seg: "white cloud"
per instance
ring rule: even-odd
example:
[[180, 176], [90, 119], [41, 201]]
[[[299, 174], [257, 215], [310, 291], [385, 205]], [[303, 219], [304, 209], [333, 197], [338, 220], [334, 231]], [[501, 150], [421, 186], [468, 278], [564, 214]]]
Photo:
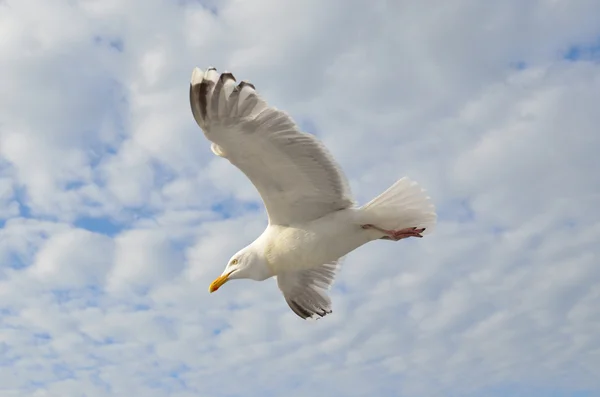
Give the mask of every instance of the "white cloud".
[[183, 257], [177, 254], [165, 233], [158, 230], [130, 230], [115, 238], [115, 261], [114, 266], [108, 277], [108, 289], [114, 289], [126, 288], [130, 286], [149, 286], [167, 281], [176, 274], [182, 264]]
[[[600, 229], [598, 174], [600, 71], [597, 48], [600, 35], [600, 7], [595, 0], [485, 3], [463, 2], [385, 2], [329, 1], [127, 2], [90, 0], [53, 2], [0, 1], [0, 221], [0, 394], [10, 396], [172, 396], [274, 394], [299, 395], [490, 395], [572, 395], [579, 391], [598, 393], [598, 349], [600, 330], [598, 248]], [[406, 174], [430, 191], [441, 217], [435, 233], [420, 241], [373, 242], [348, 256], [332, 292], [335, 313], [314, 324], [302, 322], [288, 309], [274, 282], [235, 281], [210, 296], [205, 290], [231, 255], [259, 234], [267, 222], [258, 194], [248, 180], [228, 162], [214, 156], [188, 110], [188, 81], [193, 66], [212, 66], [253, 82], [266, 99], [315, 131], [341, 162], [361, 203], [366, 201]], [[563, 55], [577, 47], [583, 59], [565, 59]]]
[[73, 229], [52, 236], [38, 251], [33, 266], [30, 270], [32, 275], [50, 285], [54, 285], [60, 288], [73, 288], [96, 284], [103, 285], [106, 274], [113, 262], [114, 242], [108, 237], [79, 229]]

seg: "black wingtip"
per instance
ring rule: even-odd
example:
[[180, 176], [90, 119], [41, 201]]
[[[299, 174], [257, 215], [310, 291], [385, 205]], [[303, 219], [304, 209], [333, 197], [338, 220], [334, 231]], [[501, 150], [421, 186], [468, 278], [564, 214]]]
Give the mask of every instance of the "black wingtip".
[[231, 72], [223, 72], [220, 76], [220, 81], [223, 83], [230, 79], [234, 81], [236, 81], [235, 77], [234, 76]]
[[201, 115], [203, 119], [206, 118], [208, 109], [208, 94], [210, 89], [210, 85], [214, 83], [207, 80], [203, 80], [199, 85], [198, 95], [198, 99], [200, 108]]
[[239, 90], [242, 90], [244, 86], [249, 86], [253, 89], [256, 90], [255, 85], [247, 81], [244, 80], [239, 83], [237, 87], [238, 87]]
[[323, 308], [312, 308], [310, 309], [303, 307], [297, 302], [293, 300], [288, 300], [287, 302], [289, 306], [296, 315], [304, 320], [312, 319], [317, 320], [321, 319], [327, 315], [332, 313], [331, 309], [327, 310]]
[[310, 317], [311, 317], [311, 313], [298, 304], [297, 302], [293, 301], [288, 301], [288, 303], [293, 312], [303, 319], [305, 320]]

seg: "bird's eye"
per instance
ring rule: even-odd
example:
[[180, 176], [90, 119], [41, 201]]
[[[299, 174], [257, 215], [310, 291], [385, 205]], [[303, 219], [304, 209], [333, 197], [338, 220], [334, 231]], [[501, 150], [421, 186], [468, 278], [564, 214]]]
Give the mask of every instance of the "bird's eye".
[[233, 259], [231, 262], [232, 265], [235, 265], [239, 262], [238, 261], [237, 259]]

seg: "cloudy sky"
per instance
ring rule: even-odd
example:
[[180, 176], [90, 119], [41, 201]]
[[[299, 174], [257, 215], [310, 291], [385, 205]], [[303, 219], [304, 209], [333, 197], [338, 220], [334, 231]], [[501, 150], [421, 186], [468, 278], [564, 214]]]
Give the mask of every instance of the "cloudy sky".
[[[0, 395], [41, 397], [344, 396], [600, 397], [600, 126], [600, 0], [429, 0], [320, 1], [236, 0], [2, 0], [0, 12]], [[252, 241], [267, 224], [262, 202], [251, 184], [227, 161], [214, 156], [191, 114], [188, 101], [189, 77], [194, 66], [232, 71], [238, 79], [249, 79], [271, 104], [289, 112], [303, 129], [322, 138], [345, 169], [359, 203], [366, 202], [402, 176], [409, 176], [429, 191], [440, 213], [436, 233], [414, 241], [368, 243], [347, 257], [332, 291], [334, 313], [319, 322], [304, 322], [288, 309], [274, 282], [235, 281], [208, 295], [208, 285], [235, 251]]]

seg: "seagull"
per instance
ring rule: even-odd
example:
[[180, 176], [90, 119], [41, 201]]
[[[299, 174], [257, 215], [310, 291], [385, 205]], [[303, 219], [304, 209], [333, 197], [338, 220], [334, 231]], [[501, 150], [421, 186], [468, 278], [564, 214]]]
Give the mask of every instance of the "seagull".
[[302, 319], [318, 319], [332, 313], [332, 304], [328, 292], [332, 285], [343, 258], [349, 253], [369, 242], [379, 239], [397, 241], [412, 237], [420, 238], [434, 228], [437, 217], [432, 200], [417, 183], [406, 177], [397, 180], [392, 186], [363, 206], [357, 206], [343, 171], [323, 143], [311, 134], [301, 131], [288, 114], [268, 104], [260, 97], [252, 83], [242, 80], [238, 85], [232, 73], [226, 72], [219, 74], [213, 66], [204, 71], [194, 67], [189, 91], [191, 110], [195, 120], [211, 144], [211, 149], [214, 154], [227, 160], [245, 174], [259, 192], [267, 212], [268, 224], [263, 233], [250, 244], [231, 257], [221, 275], [210, 284], [209, 292], [214, 292], [230, 280], [245, 279], [260, 281], [275, 277], [279, 288], [290, 309]]

